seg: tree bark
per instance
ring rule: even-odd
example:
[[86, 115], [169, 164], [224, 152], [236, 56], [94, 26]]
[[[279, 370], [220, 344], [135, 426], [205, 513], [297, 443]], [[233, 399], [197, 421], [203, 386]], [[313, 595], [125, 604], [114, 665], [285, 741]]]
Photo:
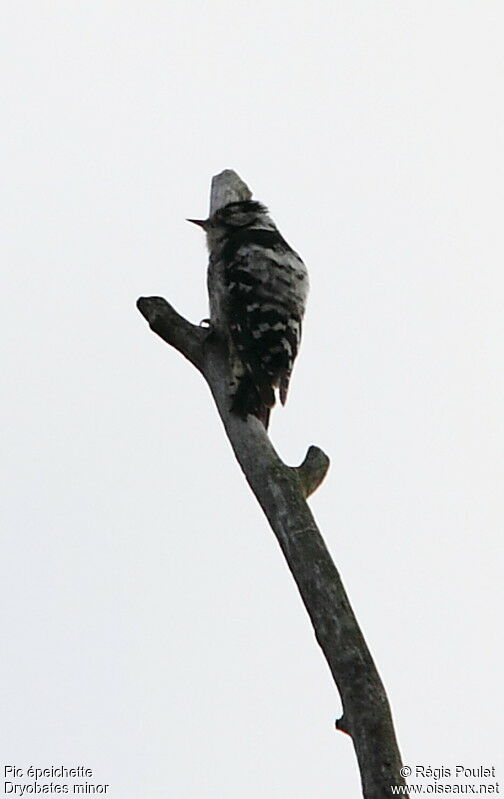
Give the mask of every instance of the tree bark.
[[[318, 447], [310, 447], [300, 467], [289, 467], [281, 461], [260, 421], [251, 415], [245, 422], [231, 413], [229, 393], [230, 375], [226, 345], [208, 330], [192, 324], [182, 317], [162, 297], [139, 298], [137, 306], [153, 331], [187, 358], [202, 374], [209, 386], [237, 460], [276, 536], [311, 620], [317, 640], [328, 663], [342, 700], [343, 715], [336, 723], [336, 728], [351, 735], [356, 752], [365, 799], [381, 799], [392, 796], [391, 786], [406, 784], [400, 773], [401, 762], [388, 701], [384, 688], [352, 609], [339, 575], [305, 500], [322, 482], [329, 466], [329, 459]], [[212, 179], [210, 214], [231, 201], [250, 198], [251, 192], [235, 172], [227, 170]]]

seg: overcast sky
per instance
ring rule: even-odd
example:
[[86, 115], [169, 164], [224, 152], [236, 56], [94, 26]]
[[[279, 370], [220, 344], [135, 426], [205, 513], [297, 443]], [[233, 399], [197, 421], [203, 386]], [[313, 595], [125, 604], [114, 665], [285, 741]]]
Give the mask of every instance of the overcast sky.
[[211, 175], [231, 167], [243, 177], [309, 267], [312, 287], [301, 348], [286, 408], [274, 412], [269, 435], [286, 463], [299, 463], [312, 442], [331, 455], [332, 469], [310, 503], [339, 569], [389, 695], [405, 764], [443, 767], [493, 765], [504, 784], [502, 661], [503, 399], [503, 12], [501, 2], [458, 0], [290, 2], [27, 0], [2, 6], [2, 200], [2, 318], [3, 435], [1, 605], [2, 763], [20, 766], [85, 765], [115, 799], [257, 799], [359, 797], [359, 779], [351, 740], [333, 729], [341, 704], [278, 545], [234, 461], [206, 386], [192, 367], [150, 332], [134, 305], [138, 295], [163, 295], [193, 322], [207, 316], [203, 234], [183, 220], [206, 215]]

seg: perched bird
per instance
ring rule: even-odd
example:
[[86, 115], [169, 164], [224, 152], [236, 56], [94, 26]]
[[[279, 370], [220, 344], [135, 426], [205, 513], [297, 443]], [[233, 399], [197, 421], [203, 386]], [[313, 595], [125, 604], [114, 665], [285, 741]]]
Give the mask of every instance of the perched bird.
[[308, 291], [308, 277], [305, 265], [281, 235], [264, 205], [251, 199], [226, 204], [206, 220], [188, 220], [202, 227], [206, 234], [209, 253], [208, 284], [210, 303], [210, 324], [213, 331], [227, 341], [233, 377], [231, 411], [245, 420], [250, 413], [259, 418], [267, 429], [270, 410], [275, 405], [275, 390], [278, 389], [281, 403], [285, 404], [293, 365], [300, 344], [302, 323]]

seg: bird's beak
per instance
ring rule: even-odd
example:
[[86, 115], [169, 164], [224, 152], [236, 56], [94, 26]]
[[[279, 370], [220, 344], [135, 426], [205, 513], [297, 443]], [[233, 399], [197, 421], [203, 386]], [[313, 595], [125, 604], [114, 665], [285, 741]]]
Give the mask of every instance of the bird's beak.
[[188, 221], [201, 227], [205, 230], [208, 224], [208, 220], [189, 219], [185, 220]]

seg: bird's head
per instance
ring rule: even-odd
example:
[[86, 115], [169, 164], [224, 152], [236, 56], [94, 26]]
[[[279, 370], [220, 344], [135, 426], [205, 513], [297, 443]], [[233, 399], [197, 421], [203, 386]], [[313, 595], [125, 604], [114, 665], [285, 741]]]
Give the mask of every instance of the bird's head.
[[244, 228], [267, 229], [274, 229], [274, 224], [268, 214], [268, 209], [258, 201], [246, 200], [227, 204], [219, 209], [207, 219], [203, 220], [191, 219], [186, 220], [199, 226], [206, 232], [209, 249], [212, 249], [213, 245], [237, 231]]

